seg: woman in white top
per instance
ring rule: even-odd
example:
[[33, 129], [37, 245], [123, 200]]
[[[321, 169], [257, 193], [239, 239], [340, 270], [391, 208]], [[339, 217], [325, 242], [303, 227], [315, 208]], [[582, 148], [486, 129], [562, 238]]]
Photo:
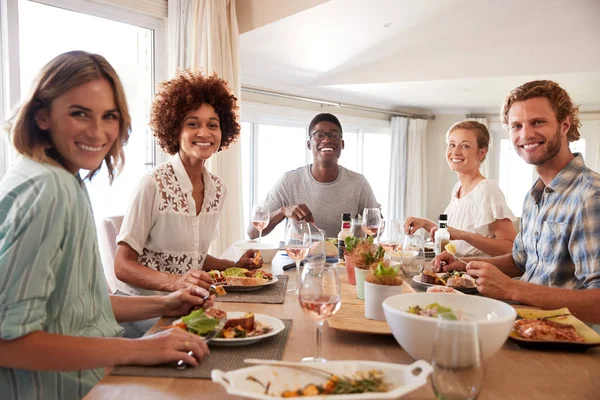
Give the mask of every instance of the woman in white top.
[[117, 285], [119, 291], [128, 294], [154, 294], [158, 292], [171, 292], [194, 284], [207, 288], [212, 281], [208, 274], [201, 270], [222, 270], [234, 266], [253, 268], [262, 267], [262, 261], [256, 266], [252, 261], [256, 252], [250, 250], [237, 262], [212, 257], [207, 253], [211, 241], [217, 236], [220, 212], [227, 193], [225, 185], [221, 179], [206, 170], [205, 163], [214, 153], [225, 149], [239, 137], [240, 128], [236, 112], [237, 108], [236, 99], [227, 87], [227, 83], [216, 75], [205, 76], [198, 72], [186, 70], [173, 79], [162, 83], [152, 106], [150, 126], [164, 151], [172, 155], [169, 161], [153, 169], [141, 182], [125, 217], [117, 241], [118, 245], [115, 260], [115, 274], [120, 281]]
[[[459, 180], [453, 189], [450, 203], [444, 212], [448, 217], [449, 233], [456, 246], [458, 256], [495, 256], [511, 253], [516, 234], [513, 223], [515, 218], [507, 204], [505, 198], [498, 185], [494, 180], [486, 179], [480, 172], [480, 166], [488, 152], [490, 136], [486, 126], [476, 121], [462, 121], [452, 126], [446, 136], [448, 146], [446, 156], [450, 169], [456, 172]], [[438, 227], [435, 222], [424, 218], [408, 217], [405, 222], [404, 228], [407, 234], [423, 227], [433, 237]]]

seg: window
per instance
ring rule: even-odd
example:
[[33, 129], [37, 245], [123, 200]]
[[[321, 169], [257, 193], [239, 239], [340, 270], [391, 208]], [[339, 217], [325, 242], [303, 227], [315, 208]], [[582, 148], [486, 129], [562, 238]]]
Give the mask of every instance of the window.
[[154, 143], [148, 127], [149, 109], [154, 92], [155, 70], [154, 60], [157, 28], [162, 22], [155, 26], [143, 27], [143, 23], [127, 23], [26, 0], [18, 0], [19, 22], [19, 42], [21, 95], [25, 96], [30, 90], [33, 78], [46, 63], [60, 53], [72, 50], [82, 50], [103, 55], [116, 70], [123, 83], [132, 120], [132, 131], [125, 150], [126, 160], [125, 168], [110, 187], [105, 166], [88, 186], [94, 212], [97, 219], [113, 215], [121, 215], [125, 213], [132, 191], [137, 185], [141, 177], [154, 162]]
[[[516, 152], [510, 140], [502, 138], [500, 148], [499, 175], [499, 184], [506, 197], [508, 205], [517, 218], [522, 215], [522, 207], [525, 197], [531, 188], [537, 178], [534, 166], [526, 163]], [[571, 151], [581, 153], [585, 160], [586, 146], [586, 140], [582, 138], [577, 141], [569, 144]]]

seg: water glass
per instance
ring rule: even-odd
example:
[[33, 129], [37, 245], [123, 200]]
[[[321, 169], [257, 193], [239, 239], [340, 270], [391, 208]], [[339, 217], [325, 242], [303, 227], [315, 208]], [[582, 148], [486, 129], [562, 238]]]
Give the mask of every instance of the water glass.
[[459, 400], [467, 400], [476, 399], [480, 392], [483, 378], [483, 371], [478, 324], [475, 316], [467, 313], [440, 313], [437, 318], [437, 330], [433, 345], [432, 358], [433, 371], [432, 376], [432, 383], [433, 389], [438, 399]]
[[[399, 219], [392, 219], [391, 223], [389, 223], [387, 228], [382, 231], [378, 241], [378, 243], [385, 250], [386, 258], [391, 258], [391, 254], [396, 251], [399, 245], [400, 231], [401, 227]], [[386, 226], [385, 225], [382, 219], [382, 226]]]
[[305, 259], [305, 264], [309, 263], [314, 264], [324, 264], [326, 261], [326, 251], [325, 238], [326, 234], [325, 231], [317, 227], [313, 224], [309, 224], [310, 229], [309, 240], [308, 238], [309, 248], [308, 253]]
[[401, 268], [405, 276], [410, 277], [414, 276], [423, 272], [425, 262], [424, 241], [422, 236], [414, 234], [413, 235], [407, 234], [404, 237], [401, 255], [401, 262], [402, 260]]

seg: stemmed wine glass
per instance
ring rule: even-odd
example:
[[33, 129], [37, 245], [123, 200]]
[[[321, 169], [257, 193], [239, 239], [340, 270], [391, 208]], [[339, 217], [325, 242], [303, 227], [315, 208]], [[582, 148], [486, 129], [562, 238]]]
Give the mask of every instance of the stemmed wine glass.
[[433, 389], [438, 399], [460, 399], [467, 400], [476, 399], [481, 389], [483, 377], [483, 370], [481, 354], [481, 346], [479, 338], [478, 324], [475, 315], [464, 313], [457, 315], [453, 313], [440, 313], [437, 318], [437, 330], [433, 345], [432, 358], [433, 371], [432, 376], [432, 383]]
[[325, 238], [326, 234], [324, 230], [320, 229], [314, 224], [309, 224], [311, 234], [310, 235], [310, 245], [308, 253], [305, 258], [305, 263], [316, 264], [320, 263], [322, 264], [326, 262], [326, 255]]
[[379, 208], [365, 208], [363, 212], [362, 227], [363, 232], [368, 236], [373, 236], [377, 238], [379, 231], [381, 223], [381, 214]]
[[394, 218], [391, 222], [389, 227], [382, 232], [378, 241], [378, 244], [382, 246], [386, 254], [386, 258], [391, 258], [391, 253], [397, 250], [399, 245], [400, 229], [400, 224], [399, 220]]
[[299, 301], [303, 311], [316, 321], [316, 356], [303, 358], [301, 362], [318, 362], [322, 363], [327, 361], [321, 355], [322, 328], [325, 320], [336, 313], [341, 308], [341, 294], [340, 283], [337, 271], [334, 266], [318, 263], [320, 264], [306, 264], [303, 271], [299, 293]]
[[259, 236], [258, 243], [261, 243], [262, 232], [269, 223], [270, 219], [270, 213], [268, 207], [263, 203], [259, 204], [254, 204], [252, 211], [251, 220], [253, 225], [259, 232]]
[[311, 243], [311, 232], [309, 224], [306, 222], [289, 219], [285, 234], [285, 239], [284, 243], [288, 256], [294, 260], [296, 264], [296, 278], [294, 287], [287, 290], [287, 292], [298, 291], [300, 280], [300, 262], [307, 256]]

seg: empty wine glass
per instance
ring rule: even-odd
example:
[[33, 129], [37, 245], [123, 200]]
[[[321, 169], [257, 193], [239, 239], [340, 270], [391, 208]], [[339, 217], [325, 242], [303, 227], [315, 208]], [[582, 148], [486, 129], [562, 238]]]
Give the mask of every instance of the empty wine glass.
[[268, 207], [263, 203], [259, 204], [256, 204], [253, 206], [251, 218], [252, 223], [255, 229], [259, 230], [259, 237], [258, 242], [261, 243], [262, 232], [269, 223], [270, 219], [270, 213]]
[[[401, 227], [399, 219], [392, 219], [391, 223], [387, 224], [389, 225], [381, 234], [377, 243], [382, 246], [386, 253], [386, 258], [391, 258], [391, 254], [398, 248], [399, 244], [400, 231]], [[382, 226], [384, 225], [382, 222]]]
[[308, 253], [305, 259], [305, 264], [309, 263], [314, 264], [322, 264], [326, 262], [326, 253], [325, 238], [326, 234], [325, 231], [317, 227], [313, 224], [309, 224], [310, 230], [310, 244]]
[[438, 399], [467, 400], [476, 399], [481, 389], [483, 377], [483, 369], [481, 355], [481, 347], [477, 320], [474, 315], [465, 313], [456, 314], [451, 312], [439, 314], [437, 318], [437, 329], [432, 352], [432, 364], [433, 368], [432, 379], [433, 389]]
[[287, 290], [287, 292], [298, 291], [300, 280], [300, 262], [307, 256], [311, 243], [311, 232], [309, 224], [303, 221], [298, 221], [290, 219], [287, 224], [284, 243], [288, 256], [294, 260], [296, 264], [296, 279], [294, 279], [294, 287]]
[[310, 264], [306, 263], [303, 271], [299, 293], [299, 302], [304, 312], [316, 321], [316, 356], [303, 358], [301, 362], [326, 362], [321, 354], [322, 327], [325, 320], [336, 313], [341, 308], [341, 292], [339, 278], [336, 268], [330, 265], [324, 264]]
[[410, 235], [408, 234], [404, 236], [403, 245], [401, 253], [401, 262], [402, 260], [401, 268], [404, 274], [408, 277], [415, 276], [423, 271], [425, 262], [424, 243], [423, 237], [420, 235]]
[[379, 208], [365, 208], [363, 212], [362, 221], [362, 229], [364, 233], [368, 236], [372, 236], [376, 238], [380, 229], [381, 221], [381, 213]]

